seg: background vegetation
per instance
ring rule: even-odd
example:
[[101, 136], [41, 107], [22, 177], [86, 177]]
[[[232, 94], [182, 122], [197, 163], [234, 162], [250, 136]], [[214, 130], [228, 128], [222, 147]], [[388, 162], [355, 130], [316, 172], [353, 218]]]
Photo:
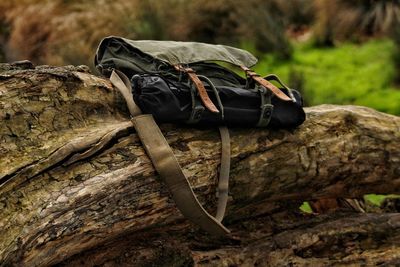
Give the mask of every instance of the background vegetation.
[[199, 41], [213, 43], [221, 43], [237, 46], [250, 50], [260, 58], [259, 64], [255, 67], [258, 72], [265, 74], [273, 72], [283, 77], [291, 86], [302, 90], [307, 103], [311, 105], [325, 103], [366, 105], [391, 114], [400, 114], [400, 6], [400, 0], [272, 0], [268, 1], [256, 0], [241, 1], [233, 0], [132, 0], [128, 1], [122, 0], [107, 1], [101, 0], [1, 0], [0, 5], [0, 61], [28, 59], [37, 64], [70, 65], [87, 64], [93, 69], [93, 55], [100, 40], [107, 35], [118, 35], [134, 39], [166, 39]]
[[[112, 1], [98, 0], [0, 0], [0, 61], [11, 61], [28, 59], [37, 64], [66, 65], [88, 65], [93, 69], [93, 58], [97, 45], [102, 38], [109, 35], [118, 35], [133, 39], [159, 39], [186, 40], [228, 44], [248, 49], [261, 59], [255, 68], [261, 74], [275, 73], [282, 77], [292, 87], [301, 90], [308, 105], [315, 105], [323, 103], [363, 105], [400, 116], [400, 0], [249, 0], [245, 1], [233, 0], [116, 0]], [[381, 196], [370, 196], [370, 202], [380, 202]]]

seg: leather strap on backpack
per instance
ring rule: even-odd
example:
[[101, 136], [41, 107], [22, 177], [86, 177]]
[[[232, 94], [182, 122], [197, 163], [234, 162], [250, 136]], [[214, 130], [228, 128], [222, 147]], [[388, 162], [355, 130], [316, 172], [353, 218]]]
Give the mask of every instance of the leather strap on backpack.
[[260, 76], [260, 75], [248, 68], [244, 66], [241, 66], [241, 67], [249, 77], [256, 81], [257, 83], [271, 91], [273, 94], [282, 100], [287, 101], [294, 101], [273, 84]]
[[118, 89], [125, 99], [132, 116], [132, 122], [142, 143], [147, 154], [151, 160], [156, 170], [165, 182], [170, 191], [177, 206], [184, 216], [199, 226], [204, 230], [211, 234], [219, 236], [223, 236], [231, 232], [221, 224], [224, 215], [228, 197], [228, 185], [230, 162], [230, 141], [228, 128], [224, 127], [220, 128], [222, 147], [221, 167], [218, 188], [218, 206], [216, 218], [214, 217], [205, 210], [196, 197], [188, 181], [174, 155], [172, 150], [155, 121], [151, 114], [142, 114], [139, 108], [135, 103], [132, 96], [130, 81], [124, 74], [118, 71], [113, 71], [110, 78], [111, 83]]
[[181, 71], [187, 73], [189, 78], [193, 82], [197, 89], [201, 100], [205, 106], [208, 110], [214, 113], [219, 113], [219, 111], [213, 103], [209, 97], [207, 92], [203, 84], [192, 68], [184, 67], [181, 65], [174, 65], [174, 68], [179, 71]]

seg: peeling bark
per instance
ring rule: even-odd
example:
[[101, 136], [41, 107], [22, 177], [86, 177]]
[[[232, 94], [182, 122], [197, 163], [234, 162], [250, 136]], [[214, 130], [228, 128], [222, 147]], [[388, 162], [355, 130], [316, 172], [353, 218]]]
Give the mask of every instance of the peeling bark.
[[[139, 266], [169, 260], [177, 265], [199, 264], [207, 266], [236, 264], [263, 265], [311, 264], [319, 262], [323, 264], [378, 263], [382, 257], [388, 262], [399, 261], [399, 214], [370, 214], [343, 216], [339, 214], [311, 217], [292, 212], [302, 201], [323, 198], [358, 198], [367, 193], [400, 193], [400, 118], [362, 107], [323, 105], [306, 109], [307, 121], [296, 130], [231, 129], [232, 155], [230, 198], [225, 222], [235, 235], [227, 240], [214, 240], [186, 221], [175, 208], [167, 190], [153, 169], [130, 123], [127, 110], [122, 99], [107, 80], [92, 75], [83, 67], [34, 67], [0, 65], [0, 264], [33, 266], [58, 264], [112, 264], [125, 263]], [[215, 206], [215, 188], [220, 152], [220, 143], [217, 129], [202, 129], [162, 124], [161, 128], [200, 200], [211, 212]]]

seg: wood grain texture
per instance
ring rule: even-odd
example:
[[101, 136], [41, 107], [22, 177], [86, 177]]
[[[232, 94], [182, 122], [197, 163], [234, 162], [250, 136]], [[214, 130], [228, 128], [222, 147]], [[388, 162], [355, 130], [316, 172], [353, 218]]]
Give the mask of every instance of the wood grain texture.
[[[355, 219], [345, 218], [305, 222], [298, 228], [282, 227], [282, 233], [272, 232], [271, 225], [254, 219], [292, 209], [286, 203], [322, 198], [358, 198], [367, 193], [400, 193], [400, 118], [362, 107], [325, 105], [307, 108], [307, 121], [296, 130], [230, 129], [232, 141], [231, 187], [226, 222], [238, 239], [245, 240], [246, 235], [254, 236], [258, 232], [244, 226], [256, 222], [254, 227], [268, 233], [260, 243], [254, 238], [234, 249], [229, 248], [232, 244], [211, 239], [220, 249], [208, 254], [200, 249], [189, 249], [196, 243], [211, 244], [203, 233], [183, 218], [171, 200], [167, 190], [155, 172], [132, 127], [123, 100], [107, 80], [89, 74], [84, 67], [13, 67], [2, 65], [0, 75], [0, 265], [43, 266], [59, 263], [76, 263], [83, 259], [76, 256], [92, 250], [91, 257], [104, 262], [113, 247], [126, 237], [131, 247], [142, 248], [147, 248], [148, 257], [163, 255], [158, 248], [150, 249], [158, 234], [168, 246], [166, 253], [175, 260], [188, 259], [182, 263], [202, 263], [219, 264], [210, 255], [217, 255], [220, 250], [226, 251], [220, 262], [229, 255], [237, 255], [237, 261], [251, 259], [253, 248], [271, 247], [267, 256], [272, 258], [277, 240], [290, 240], [289, 236], [299, 236], [292, 241], [307, 250], [317, 251], [312, 240], [316, 234], [322, 236], [321, 247], [325, 246], [326, 258], [330, 261], [328, 244], [338, 237], [322, 229], [332, 229], [333, 233], [347, 235], [347, 230], [338, 226], [346, 224], [365, 233], [367, 239], [377, 233], [372, 227], [384, 222], [390, 222], [377, 227], [383, 232], [393, 233], [395, 240], [399, 240], [398, 214], [364, 215]], [[217, 129], [202, 129], [162, 124], [161, 128], [201, 202], [212, 212], [216, 204], [215, 195], [220, 154], [220, 141]], [[296, 254], [290, 248], [287, 257], [305, 264], [307, 252]], [[398, 247], [392, 247], [390, 256], [393, 261], [400, 258]], [[284, 249], [292, 246], [282, 241], [276, 259], [281, 258]], [[174, 247], [187, 252], [183, 258], [175, 257]], [[370, 250], [371, 262], [382, 253], [378, 250]], [[293, 225], [279, 218], [275, 225]], [[363, 257], [351, 254], [355, 262], [361, 262]], [[187, 237], [203, 236], [198, 242]], [[384, 244], [396, 244], [393, 240]]]

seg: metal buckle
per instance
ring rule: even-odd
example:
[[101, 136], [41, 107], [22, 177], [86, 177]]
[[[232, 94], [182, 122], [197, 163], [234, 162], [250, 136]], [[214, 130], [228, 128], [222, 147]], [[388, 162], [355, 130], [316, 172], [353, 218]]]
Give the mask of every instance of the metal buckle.
[[202, 106], [195, 106], [192, 110], [190, 117], [188, 121], [189, 124], [193, 124], [199, 122], [201, 119], [203, 111], [204, 113], [205, 108]]
[[257, 124], [257, 127], [266, 127], [269, 123], [271, 119], [274, 106], [271, 104], [263, 104], [265, 105], [261, 106], [261, 112], [259, 120]]
[[188, 120], [187, 121], [188, 124], [193, 124], [198, 123], [201, 119], [203, 113], [205, 109], [205, 108], [201, 103], [201, 102], [198, 98], [198, 92], [194, 86], [193, 85], [189, 85], [190, 87], [191, 98], [192, 104], [192, 108], [190, 116]]

